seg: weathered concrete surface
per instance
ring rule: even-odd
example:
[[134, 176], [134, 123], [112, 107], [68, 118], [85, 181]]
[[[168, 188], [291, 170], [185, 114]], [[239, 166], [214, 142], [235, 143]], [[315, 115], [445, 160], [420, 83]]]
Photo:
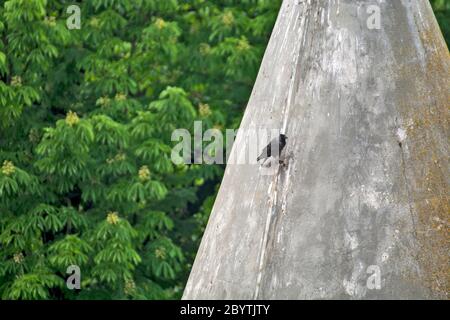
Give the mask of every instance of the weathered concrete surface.
[[[258, 165], [228, 165], [216, 202], [184, 293], [184, 299], [327, 299], [345, 298], [360, 299], [446, 298], [449, 291], [449, 149], [450, 63], [449, 54], [428, 1], [285, 0], [262, 64], [260, 72], [242, 122], [241, 128], [286, 128], [288, 138], [287, 151], [293, 155], [288, 167], [274, 176], [261, 176]], [[374, 3], [381, 7], [381, 30], [368, 30], [366, 7]], [[380, 266], [381, 274], [381, 290], [369, 289], [367, 268], [372, 265]], [[238, 134], [232, 153], [245, 152], [245, 138]]]

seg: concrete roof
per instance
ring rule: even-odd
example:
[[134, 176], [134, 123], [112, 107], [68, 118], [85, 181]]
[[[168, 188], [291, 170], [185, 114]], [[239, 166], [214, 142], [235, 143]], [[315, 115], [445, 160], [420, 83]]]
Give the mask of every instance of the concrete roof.
[[[290, 162], [274, 175], [262, 175], [260, 165], [228, 165], [206, 230], [184, 293], [183, 299], [393, 299], [446, 298], [449, 290], [449, 215], [450, 211], [449, 174], [450, 64], [449, 53], [428, 1], [285, 0], [283, 4], [240, 128], [281, 129], [289, 136], [286, 151]], [[367, 11], [369, 4], [380, 7], [381, 29], [368, 29], [367, 20], [373, 11]], [[236, 155], [247, 152], [245, 134], [238, 134], [232, 153]]]

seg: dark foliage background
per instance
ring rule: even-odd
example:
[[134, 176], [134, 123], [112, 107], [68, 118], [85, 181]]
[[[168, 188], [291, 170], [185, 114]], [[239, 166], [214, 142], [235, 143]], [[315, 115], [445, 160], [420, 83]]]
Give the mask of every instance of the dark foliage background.
[[[171, 146], [170, 135], [175, 128], [192, 128], [194, 120], [202, 120], [205, 128], [236, 128], [239, 124], [282, 0], [190, 0], [98, 0], [84, 1], [42, 0], [0, 0], [0, 298], [5, 299], [175, 299], [180, 297], [216, 194], [223, 171], [221, 166], [174, 165], [170, 159]], [[444, 0], [432, 1], [445, 35], [449, 39], [449, 2]], [[67, 267], [74, 264], [80, 266], [82, 290], [68, 290], [65, 283]], [[76, 2], [81, 8], [81, 30], [68, 30], [66, 7]]]

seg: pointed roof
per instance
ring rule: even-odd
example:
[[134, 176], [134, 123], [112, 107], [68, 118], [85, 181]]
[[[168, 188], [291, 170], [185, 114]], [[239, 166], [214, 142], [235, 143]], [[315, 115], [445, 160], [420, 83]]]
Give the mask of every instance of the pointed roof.
[[[284, 1], [240, 128], [282, 129], [289, 138], [286, 150], [291, 156], [288, 165], [272, 176], [261, 175], [259, 165], [228, 165], [215, 204], [184, 293], [184, 299], [235, 299], [414, 298], [445, 297], [449, 290], [448, 257], [449, 167], [449, 141], [450, 61], [448, 51], [428, 1], [385, 1], [380, 4], [380, 29], [369, 29], [367, 20], [377, 13], [358, 1]], [[245, 152], [246, 138], [240, 133], [231, 153]]]

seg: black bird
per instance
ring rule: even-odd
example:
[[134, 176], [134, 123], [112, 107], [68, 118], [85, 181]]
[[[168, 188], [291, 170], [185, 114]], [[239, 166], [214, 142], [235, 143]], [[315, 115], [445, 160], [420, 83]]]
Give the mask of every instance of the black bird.
[[270, 158], [272, 155], [271, 149], [272, 143], [275, 147], [277, 144], [279, 149], [278, 156], [280, 156], [282, 151], [284, 148], [286, 144], [287, 136], [283, 134], [280, 134], [279, 138], [278, 136], [278, 143], [276, 140], [277, 138], [273, 139], [263, 150], [261, 154], [257, 159], [257, 162], [261, 160], [262, 159]]

